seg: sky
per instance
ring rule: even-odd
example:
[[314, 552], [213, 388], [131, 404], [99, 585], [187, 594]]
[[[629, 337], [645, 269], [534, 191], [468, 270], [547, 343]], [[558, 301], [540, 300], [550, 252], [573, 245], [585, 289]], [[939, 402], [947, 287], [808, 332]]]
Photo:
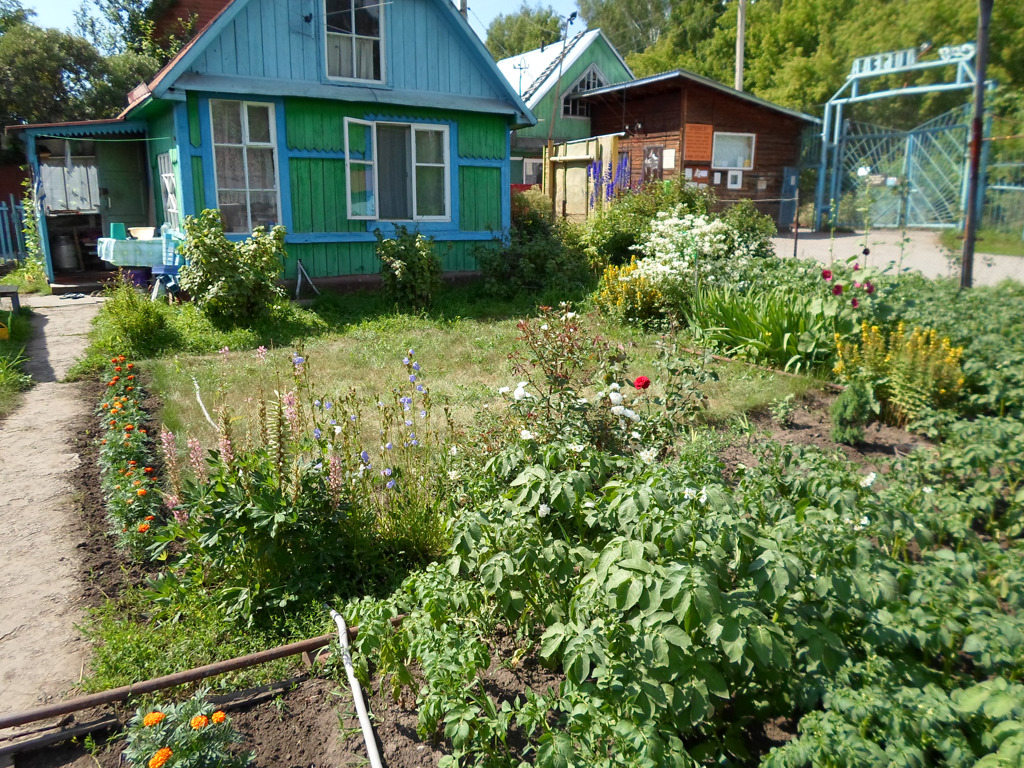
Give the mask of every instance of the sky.
[[[74, 26], [74, 11], [81, 5], [81, 0], [23, 0], [23, 6], [35, 10], [37, 15], [34, 21], [40, 26], [70, 29]], [[519, 8], [520, 3], [513, 0], [471, 0], [469, 4], [469, 22], [482, 40], [486, 38], [486, 27], [497, 15], [514, 11]], [[563, 18], [576, 9], [576, 0], [542, 0], [541, 5], [553, 7]], [[578, 20], [570, 29], [571, 33], [580, 32], [585, 26]], [[530, 2], [531, 7], [537, 2]]]

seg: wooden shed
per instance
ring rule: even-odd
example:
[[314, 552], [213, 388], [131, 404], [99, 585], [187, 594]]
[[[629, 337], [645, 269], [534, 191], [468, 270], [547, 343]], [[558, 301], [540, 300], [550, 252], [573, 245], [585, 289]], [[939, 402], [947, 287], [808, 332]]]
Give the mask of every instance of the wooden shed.
[[632, 182], [668, 179], [681, 174], [694, 184], [711, 186], [720, 200], [753, 199], [761, 212], [773, 217], [781, 228], [789, 228], [795, 212], [798, 166], [804, 130], [817, 130], [820, 120], [681, 69], [586, 92], [580, 98], [590, 103], [592, 135], [620, 134], [617, 165], [627, 163]]

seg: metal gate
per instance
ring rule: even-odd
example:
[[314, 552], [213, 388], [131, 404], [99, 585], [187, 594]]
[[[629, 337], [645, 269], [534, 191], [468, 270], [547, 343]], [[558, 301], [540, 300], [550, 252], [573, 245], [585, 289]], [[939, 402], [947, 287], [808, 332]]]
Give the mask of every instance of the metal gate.
[[965, 105], [937, 117], [909, 131], [894, 131], [863, 123], [849, 121], [845, 124], [840, 145], [838, 171], [840, 177], [832, 188], [839, 190], [835, 219], [835, 226], [892, 228], [907, 227], [951, 227], [959, 225], [964, 205], [965, 181], [969, 133], [969, 106]]

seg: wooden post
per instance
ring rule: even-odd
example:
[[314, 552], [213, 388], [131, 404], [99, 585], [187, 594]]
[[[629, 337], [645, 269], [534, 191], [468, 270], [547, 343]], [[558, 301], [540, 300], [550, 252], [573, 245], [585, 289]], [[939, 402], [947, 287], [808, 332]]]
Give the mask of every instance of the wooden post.
[[738, 0], [737, 39], [736, 46], [735, 75], [734, 86], [737, 91], [743, 91], [745, 43], [746, 0]]
[[972, 120], [964, 237], [960, 285], [961, 289], [970, 288], [973, 282], [973, 270], [977, 220], [980, 214], [978, 202], [978, 193], [984, 122], [984, 102], [988, 49], [988, 36], [993, 4], [993, 0], [979, 0], [979, 15], [975, 67], [974, 112]]

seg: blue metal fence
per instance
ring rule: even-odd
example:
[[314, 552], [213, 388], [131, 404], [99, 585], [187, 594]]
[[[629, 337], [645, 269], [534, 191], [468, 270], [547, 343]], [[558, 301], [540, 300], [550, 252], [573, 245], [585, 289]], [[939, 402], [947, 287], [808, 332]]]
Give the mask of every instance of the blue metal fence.
[[26, 253], [24, 230], [24, 207], [14, 196], [10, 195], [8, 201], [0, 201], [0, 260], [23, 259]]

